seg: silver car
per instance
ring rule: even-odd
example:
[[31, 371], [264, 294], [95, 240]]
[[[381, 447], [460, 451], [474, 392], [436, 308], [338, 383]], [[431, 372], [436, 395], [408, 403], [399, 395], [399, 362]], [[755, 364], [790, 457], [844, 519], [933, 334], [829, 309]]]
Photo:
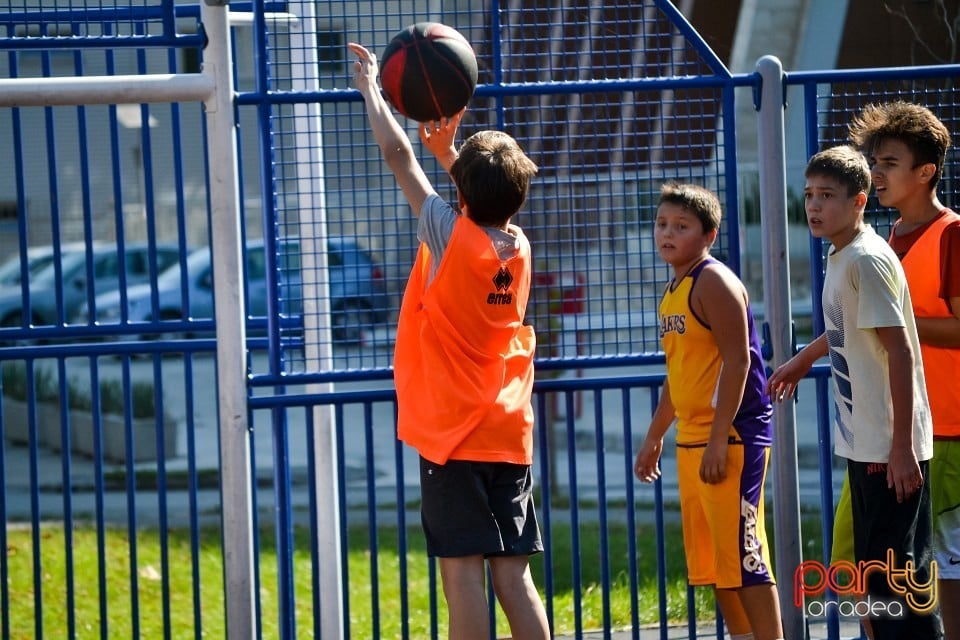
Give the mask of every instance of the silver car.
[[[52, 245], [42, 245], [31, 247], [27, 250], [27, 277], [32, 279], [54, 261], [56, 254]], [[23, 274], [19, 255], [15, 255], [0, 265], [0, 288], [19, 286], [22, 280]], [[61, 249], [61, 255], [82, 249], [82, 245], [63, 245]]]
[[30, 266], [25, 294], [18, 269], [11, 284], [0, 287], [0, 327], [16, 327], [23, 328], [68, 323], [86, 303], [91, 291], [96, 295], [117, 290], [121, 285], [120, 272], [123, 267], [126, 285], [130, 287], [149, 281], [152, 274], [161, 272], [177, 261], [180, 251], [176, 245], [157, 245], [153, 248], [155, 264], [151, 271], [151, 249], [146, 243], [127, 243], [122, 257], [115, 244], [94, 244], [89, 248], [91, 258], [88, 265], [86, 247], [81, 244], [64, 245], [58, 264], [55, 260], [52, 248], [39, 249], [36, 254], [41, 262], [40, 267]]
[[[156, 338], [158, 333], [175, 333], [185, 337], [208, 335], [212, 332], [214, 311], [213, 278], [210, 249], [205, 247], [190, 254], [184, 262], [187, 278], [181, 277], [181, 265], [175, 264], [159, 276], [156, 285], [156, 307], [153, 302], [153, 289], [149, 284], [127, 289], [126, 296], [126, 323], [152, 324], [139, 335], [141, 339]], [[328, 237], [328, 251], [331, 321], [334, 339], [348, 342], [360, 340], [362, 330], [388, 319], [390, 308], [383, 272], [369, 253], [350, 238]], [[284, 327], [295, 332], [302, 329], [302, 299], [299, 246], [295, 242], [284, 241], [279, 244], [279, 255], [275, 265], [279, 273], [278, 309]], [[252, 318], [251, 333], [263, 333], [267, 308], [267, 287], [265, 251], [263, 241], [250, 241], [245, 248], [245, 266], [247, 314]], [[95, 302], [97, 324], [123, 323], [120, 291], [115, 291], [97, 297]], [[163, 321], [176, 322], [180, 328], [163, 329]], [[190, 320], [194, 325], [184, 332], [182, 320]]]

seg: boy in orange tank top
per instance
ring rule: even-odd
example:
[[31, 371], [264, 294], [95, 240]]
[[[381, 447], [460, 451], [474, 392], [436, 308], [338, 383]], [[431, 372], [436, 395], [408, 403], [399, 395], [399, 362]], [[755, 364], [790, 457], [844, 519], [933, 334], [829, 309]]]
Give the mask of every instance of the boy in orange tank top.
[[463, 112], [442, 121], [420, 124], [418, 136], [456, 183], [460, 215], [437, 195], [415, 156], [410, 141], [393, 116], [377, 84], [378, 66], [374, 54], [353, 42], [348, 46], [355, 55], [354, 83], [363, 96], [372, 133], [418, 221], [419, 250], [402, 301], [395, 348], [394, 373], [398, 402], [398, 437], [420, 453], [421, 515], [429, 555], [438, 559], [448, 613], [449, 638], [460, 640], [487, 640], [491, 635], [485, 581], [488, 562], [494, 591], [515, 639], [548, 640], [550, 632], [545, 610], [531, 576], [528, 557], [543, 550], [533, 501], [532, 456], [533, 411], [531, 403], [535, 341], [533, 328], [523, 323], [531, 282], [530, 246], [523, 232], [510, 221], [526, 200], [529, 182], [538, 169], [508, 134], [485, 130], [471, 136], [458, 151], [453, 143]]
[[[930, 464], [931, 497], [934, 522], [934, 549], [939, 571], [939, 596], [942, 604], [960, 604], [960, 217], [939, 201], [936, 190], [952, 138], [945, 125], [925, 106], [905, 102], [868, 105], [849, 127], [850, 140], [867, 156], [878, 202], [882, 206], [896, 209], [900, 215], [890, 234], [889, 243], [901, 260], [906, 275], [916, 322], [931, 413], [933, 418], [934, 454]], [[944, 639], [960, 640], [960, 606], [942, 606]]]

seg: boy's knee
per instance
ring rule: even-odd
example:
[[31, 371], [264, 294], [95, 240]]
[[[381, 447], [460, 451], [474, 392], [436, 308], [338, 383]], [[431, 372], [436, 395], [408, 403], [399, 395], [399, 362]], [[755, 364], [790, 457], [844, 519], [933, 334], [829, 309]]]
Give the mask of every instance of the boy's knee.
[[501, 559], [491, 562], [491, 570], [493, 586], [497, 594], [517, 594], [525, 592], [534, 587], [532, 577], [529, 571], [529, 565], [524, 558], [518, 558], [514, 561], [505, 562]]

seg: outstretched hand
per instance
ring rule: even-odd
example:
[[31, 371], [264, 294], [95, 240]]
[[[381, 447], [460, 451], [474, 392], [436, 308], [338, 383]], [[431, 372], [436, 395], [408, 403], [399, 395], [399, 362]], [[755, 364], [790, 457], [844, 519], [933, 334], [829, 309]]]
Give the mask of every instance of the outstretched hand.
[[373, 92], [378, 91], [377, 79], [379, 71], [376, 55], [361, 45], [356, 43], [351, 42], [346, 46], [358, 57], [354, 64], [354, 85], [366, 99]]
[[466, 107], [452, 116], [443, 118], [439, 120], [421, 123], [419, 127], [419, 133], [420, 139], [426, 148], [436, 155], [453, 147], [457, 129], [466, 110]]
[[792, 397], [796, 391], [798, 385], [800, 381], [806, 373], [808, 369], [795, 357], [780, 366], [769, 376], [767, 388], [768, 393], [774, 402], [781, 402]]
[[456, 132], [466, 110], [466, 107], [452, 116], [429, 122], [421, 123], [419, 127], [419, 136], [422, 143], [438, 160], [448, 172], [457, 156], [457, 152], [454, 143]]

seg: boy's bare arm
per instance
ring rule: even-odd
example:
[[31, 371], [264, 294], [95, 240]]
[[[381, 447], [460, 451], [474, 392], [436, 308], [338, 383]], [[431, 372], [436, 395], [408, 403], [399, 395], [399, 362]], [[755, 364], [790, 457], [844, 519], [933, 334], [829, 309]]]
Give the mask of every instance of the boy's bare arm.
[[424, 202], [434, 190], [416, 158], [409, 138], [394, 117], [377, 84], [378, 67], [375, 54], [358, 44], [349, 42], [348, 47], [358, 57], [354, 64], [354, 83], [364, 98], [366, 109], [372, 132], [387, 165], [396, 177], [398, 184], [409, 203], [415, 216], [419, 216]]
[[817, 360], [827, 355], [829, 351], [826, 334], [822, 334], [809, 343], [788, 361], [778, 367], [770, 376], [768, 380], [768, 392], [774, 401], [782, 401], [793, 396], [800, 381]]
[[676, 418], [669, 389], [669, 384], [665, 380], [661, 395], [643, 443], [636, 457], [634, 471], [637, 478], [643, 482], [654, 482], [660, 475], [660, 470], [658, 462], [662, 452], [663, 437]]
[[914, 391], [913, 384], [914, 356], [905, 327], [881, 327], [876, 329], [879, 340], [887, 353], [889, 382], [890, 386], [893, 417], [893, 435], [887, 470], [888, 486], [895, 489], [899, 501], [907, 500], [921, 485], [922, 478], [913, 446]]
[[945, 348], [960, 348], [960, 297], [953, 297], [948, 300], [954, 316], [944, 318], [916, 317], [916, 322], [919, 340], [922, 344]]
[[668, 382], [664, 381], [660, 399], [652, 417], [650, 426], [646, 437], [649, 439], [656, 439], [661, 440], [672, 425], [676, 417], [674, 405], [673, 405]]
[[722, 363], [717, 384], [716, 403], [709, 441], [705, 450], [700, 471], [701, 479], [707, 483], [718, 483], [725, 478], [729, 430], [741, 404], [750, 364], [749, 337], [747, 314], [747, 295], [741, 283], [732, 273], [722, 267], [708, 266], [702, 273], [692, 295], [694, 308], [701, 312], [716, 340]]

